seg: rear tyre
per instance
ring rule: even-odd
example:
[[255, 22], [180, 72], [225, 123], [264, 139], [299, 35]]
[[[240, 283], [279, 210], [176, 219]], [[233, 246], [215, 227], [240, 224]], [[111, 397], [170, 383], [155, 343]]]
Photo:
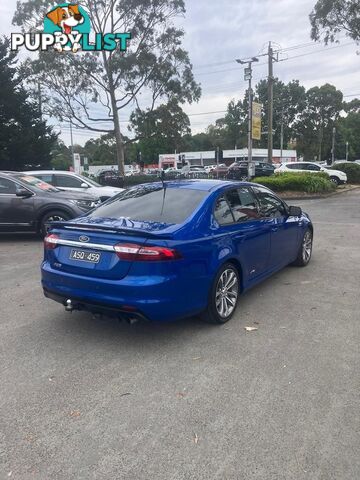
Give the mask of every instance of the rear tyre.
[[229, 321], [235, 313], [238, 302], [240, 287], [239, 273], [234, 265], [230, 263], [226, 263], [220, 269], [214, 281], [210, 294], [207, 308], [201, 316], [204, 322], [215, 324], [223, 324]]
[[45, 226], [48, 222], [59, 221], [65, 221], [71, 218], [70, 215], [63, 211], [59, 210], [55, 210], [47, 213], [43, 216], [40, 222], [40, 233], [42, 237], [45, 237], [48, 231], [49, 227]]
[[312, 254], [313, 242], [313, 235], [311, 230], [307, 229], [304, 234], [297, 257], [293, 265], [301, 267], [304, 267], [308, 265], [311, 259]]
[[330, 181], [336, 185], [336, 186], [340, 185], [340, 181], [337, 177], [331, 176], [330, 179]]

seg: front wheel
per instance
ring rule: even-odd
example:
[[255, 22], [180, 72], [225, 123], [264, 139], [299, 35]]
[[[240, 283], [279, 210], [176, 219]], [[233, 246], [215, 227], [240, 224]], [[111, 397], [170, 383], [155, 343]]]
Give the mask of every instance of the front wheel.
[[223, 324], [229, 321], [235, 312], [238, 302], [240, 287], [239, 275], [237, 270], [234, 265], [230, 263], [227, 263], [222, 266], [217, 275], [213, 284], [211, 292], [210, 291], [209, 302], [206, 310], [202, 315], [202, 319], [208, 323], [219, 324]]
[[341, 185], [340, 184], [340, 180], [336, 177], [332, 176], [331, 178], [330, 176], [330, 181], [336, 185], [337, 186]]
[[43, 216], [40, 222], [40, 234], [44, 237], [45, 237], [47, 233], [49, 228], [46, 224], [51, 222], [60, 221], [65, 221], [69, 219], [70, 217], [67, 213], [59, 210], [55, 210], [47, 213]]
[[293, 265], [303, 267], [307, 266], [311, 260], [313, 244], [313, 234], [311, 230], [309, 229], [308, 228], [304, 234], [302, 242], [299, 250], [298, 255]]

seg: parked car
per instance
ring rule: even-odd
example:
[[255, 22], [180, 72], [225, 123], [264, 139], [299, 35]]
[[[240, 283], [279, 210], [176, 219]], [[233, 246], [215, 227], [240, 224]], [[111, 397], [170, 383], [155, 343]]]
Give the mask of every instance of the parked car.
[[289, 264], [307, 266], [312, 255], [313, 226], [308, 215], [298, 207], [290, 207], [270, 190], [258, 184], [212, 180], [187, 180], [182, 182], [159, 182], [137, 186], [127, 190], [83, 217], [54, 225], [45, 239], [45, 256], [42, 265], [42, 283], [45, 296], [62, 304], [68, 311], [81, 310], [112, 315], [130, 320], [145, 319], [156, 321], [168, 321], [199, 314], [207, 321], [219, 324], [227, 322], [234, 314], [240, 294]]
[[[229, 179], [237, 180], [241, 180], [245, 181], [248, 180], [248, 169], [249, 163], [242, 161], [235, 162], [229, 167], [227, 177]], [[274, 174], [275, 168], [272, 164], [256, 161], [255, 164], [255, 177], [266, 176], [270, 176]]]
[[74, 191], [79, 191], [77, 192], [85, 191], [98, 197], [103, 201], [105, 201], [115, 195], [123, 191], [123, 188], [118, 188], [106, 186], [102, 186], [93, 180], [73, 172], [65, 171], [43, 170], [39, 171], [30, 171], [25, 173], [36, 177], [56, 187], [61, 190]]
[[221, 178], [225, 178], [227, 176], [228, 168], [225, 163], [224, 165], [222, 162], [222, 164], [216, 165], [214, 169], [211, 170], [210, 174], [213, 178], [217, 178], [217, 177]]
[[208, 174], [211, 173], [216, 167], [216, 165], [207, 165], [209, 166], [205, 166], [204, 168], [207, 174], [208, 172]]
[[124, 177], [120, 176], [118, 171], [114, 170], [102, 170], [98, 175], [98, 180], [100, 185], [103, 186], [108, 186], [122, 188], [124, 185]]
[[100, 199], [86, 192], [69, 192], [61, 191], [54, 187], [40, 180], [25, 173], [13, 172], [0, 172], [0, 229], [2, 232], [7, 231], [32, 231], [45, 235], [47, 230], [46, 223], [53, 221], [68, 220], [83, 214], [101, 204]]
[[276, 169], [275, 173], [288, 172], [321, 172], [325, 173], [329, 176], [331, 181], [337, 185], [345, 184], [347, 181], [347, 175], [343, 172], [336, 170], [330, 169], [318, 164], [311, 162], [294, 162], [292, 163], [284, 163], [277, 169]]

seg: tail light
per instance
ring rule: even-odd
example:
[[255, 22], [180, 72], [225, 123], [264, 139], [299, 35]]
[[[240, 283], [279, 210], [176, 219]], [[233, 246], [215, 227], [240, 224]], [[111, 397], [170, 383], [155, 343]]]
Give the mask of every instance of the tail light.
[[50, 250], [52, 250], [56, 248], [58, 244], [58, 242], [59, 236], [55, 234], [48, 234], [44, 239], [44, 245], [45, 249]]
[[114, 249], [118, 257], [123, 260], [140, 261], [162, 261], [175, 260], [181, 258], [181, 254], [175, 250], [163, 247], [149, 246], [143, 246], [135, 244], [116, 244]]

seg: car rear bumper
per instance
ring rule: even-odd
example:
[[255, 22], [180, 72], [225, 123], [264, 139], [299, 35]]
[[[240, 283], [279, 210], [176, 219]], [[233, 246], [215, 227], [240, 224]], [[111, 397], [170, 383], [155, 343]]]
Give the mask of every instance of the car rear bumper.
[[195, 277], [191, 282], [172, 276], [136, 277], [128, 276], [121, 280], [112, 280], [95, 278], [71, 274], [52, 268], [48, 261], [42, 263], [42, 284], [45, 296], [66, 306], [69, 299], [74, 310], [83, 310], [118, 317], [136, 317], [150, 321], [169, 322], [197, 314], [205, 308], [207, 302], [208, 282]]

